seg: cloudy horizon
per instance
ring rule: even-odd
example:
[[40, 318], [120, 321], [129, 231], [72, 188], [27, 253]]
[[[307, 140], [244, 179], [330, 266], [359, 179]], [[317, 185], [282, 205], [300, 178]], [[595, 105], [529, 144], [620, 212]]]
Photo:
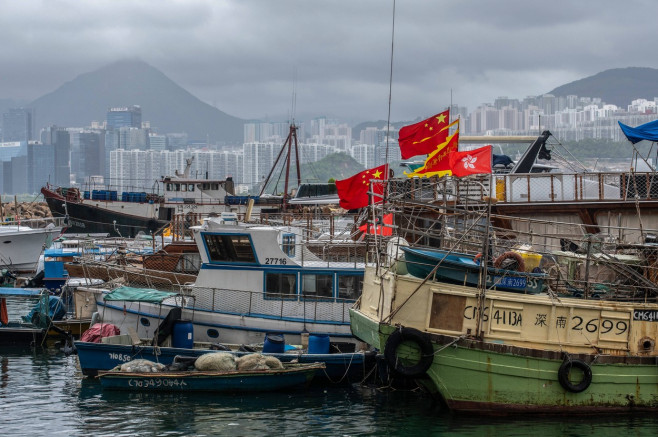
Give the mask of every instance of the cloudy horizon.
[[[280, 1], [144, 0], [132, 2], [101, 0], [92, 2], [27, 0], [19, 2], [5, 2], [0, 10], [0, 34], [4, 43], [0, 48], [4, 68], [0, 73], [0, 98], [29, 102], [82, 75], [124, 59], [139, 59], [155, 67], [199, 99], [231, 115], [246, 119], [287, 118], [294, 108], [295, 114], [315, 114], [355, 121], [384, 120], [388, 117], [393, 11], [393, 1], [380, 0], [315, 2], [286, 0]], [[658, 9], [658, 3], [637, 0], [621, 3], [608, 0], [574, 2], [559, 0], [548, 5], [516, 0], [447, 2], [396, 0], [391, 103], [391, 121], [411, 120], [438, 112], [453, 102], [470, 110], [501, 96], [520, 99], [549, 92], [556, 87], [612, 68], [657, 67], [658, 62], [646, 56], [652, 47], [652, 38], [648, 38]]]

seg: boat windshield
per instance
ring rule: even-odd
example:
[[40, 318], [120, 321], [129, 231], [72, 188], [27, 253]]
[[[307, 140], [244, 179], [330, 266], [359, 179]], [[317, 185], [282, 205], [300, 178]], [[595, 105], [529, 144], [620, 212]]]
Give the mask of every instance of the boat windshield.
[[211, 262], [248, 263], [256, 263], [256, 259], [253, 246], [248, 235], [236, 235], [204, 234], [204, 240], [208, 255]]

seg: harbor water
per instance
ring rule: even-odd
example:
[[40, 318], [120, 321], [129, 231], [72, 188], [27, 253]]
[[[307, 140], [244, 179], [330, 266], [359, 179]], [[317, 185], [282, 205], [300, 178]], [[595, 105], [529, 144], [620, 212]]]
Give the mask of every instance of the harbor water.
[[451, 414], [425, 394], [415, 391], [365, 387], [358, 385], [307, 388], [283, 392], [237, 395], [163, 393], [138, 393], [102, 390], [97, 381], [83, 378], [77, 366], [77, 356], [66, 356], [56, 348], [3, 348], [0, 352], [0, 400], [3, 434], [13, 436], [49, 435], [54, 436], [125, 436], [148, 435], [176, 436], [259, 435], [348, 436], [366, 435], [417, 436], [439, 435], [447, 436], [614, 436], [654, 436], [658, 428], [658, 416], [649, 414], [616, 416], [557, 417], [523, 416], [493, 418]]

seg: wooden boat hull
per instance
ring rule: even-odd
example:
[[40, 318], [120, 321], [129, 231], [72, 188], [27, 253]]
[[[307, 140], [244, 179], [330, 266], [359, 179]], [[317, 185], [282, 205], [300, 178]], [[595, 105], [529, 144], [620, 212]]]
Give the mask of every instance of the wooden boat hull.
[[[485, 342], [459, 337], [425, 333], [426, 337], [431, 343], [434, 354], [431, 364], [425, 375], [421, 375], [423, 384], [431, 391], [440, 394], [452, 411], [485, 414], [528, 413], [589, 414], [595, 412], [619, 413], [649, 410], [655, 411], [658, 406], [658, 368], [655, 364], [655, 357], [634, 357], [609, 355], [579, 354], [569, 355], [570, 359], [583, 362], [591, 371], [591, 381], [582, 392], [573, 392], [561, 385], [560, 374], [566, 355], [559, 351], [532, 349], [504, 344]], [[385, 353], [390, 336], [398, 327], [372, 320], [357, 310], [351, 310], [351, 320], [354, 333], [364, 341], [370, 341]], [[414, 363], [418, 361], [421, 353], [414, 343], [406, 342], [396, 347], [396, 354], [402, 362]], [[579, 379], [572, 369], [570, 378]]]
[[[109, 370], [126, 362], [136, 359], [145, 359], [167, 365], [173, 363], [174, 357], [178, 355], [189, 356], [198, 356], [216, 351], [211, 349], [199, 348], [190, 349], [170, 347], [137, 346], [76, 341], [75, 345], [81, 372], [87, 376], [95, 376], [101, 371]], [[367, 372], [374, 364], [374, 354], [364, 352], [317, 354], [299, 353], [292, 351], [288, 353], [265, 353], [277, 358], [284, 363], [295, 360], [300, 363], [305, 364], [320, 362], [326, 367], [318, 370], [314, 381], [325, 382], [358, 382], [364, 379]], [[251, 352], [232, 352], [237, 356], [249, 354]]]
[[308, 384], [313, 378], [317, 370], [323, 367], [320, 363], [311, 365], [294, 365], [281, 370], [230, 372], [223, 373], [190, 371], [186, 372], [150, 373], [118, 372], [100, 372], [98, 376], [104, 389], [112, 389], [140, 391], [212, 392], [254, 392], [273, 391], [292, 388]]
[[[72, 335], [78, 339], [85, 331], [89, 329], [91, 320], [90, 318], [85, 318], [83, 319], [68, 319], [53, 321], [53, 325], [61, 330], [69, 332]], [[61, 336], [61, 333], [51, 329], [48, 332], [48, 336]]]

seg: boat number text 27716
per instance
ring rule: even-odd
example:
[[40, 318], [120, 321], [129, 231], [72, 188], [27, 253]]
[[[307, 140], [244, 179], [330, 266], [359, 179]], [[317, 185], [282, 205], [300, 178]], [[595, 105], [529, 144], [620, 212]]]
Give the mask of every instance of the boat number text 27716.
[[265, 258], [265, 265], [286, 265], [287, 263], [287, 259], [285, 258]]
[[[628, 328], [628, 322], [621, 320], [600, 319], [598, 318], [588, 319], [578, 316], [571, 316], [571, 323], [567, 323], [568, 316], [557, 316], [555, 322], [555, 328], [564, 329], [568, 327], [572, 330], [577, 331], [586, 331], [590, 333], [594, 333], [598, 331], [602, 334], [612, 333], [616, 335], [621, 335], [627, 332]], [[482, 322], [490, 322], [496, 325], [519, 326], [523, 326], [523, 313], [519, 311], [496, 309], [491, 316], [489, 307], [485, 307], [482, 316]], [[543, 327], [548, 327], [549, 323], [548, 318], [548, 314], [537, 313], [531, 323], [536, 326]], [[465, 307], [464, 316], [465, 320], [475, 320], [477, 316], [477, 307], [469, 305]]]

